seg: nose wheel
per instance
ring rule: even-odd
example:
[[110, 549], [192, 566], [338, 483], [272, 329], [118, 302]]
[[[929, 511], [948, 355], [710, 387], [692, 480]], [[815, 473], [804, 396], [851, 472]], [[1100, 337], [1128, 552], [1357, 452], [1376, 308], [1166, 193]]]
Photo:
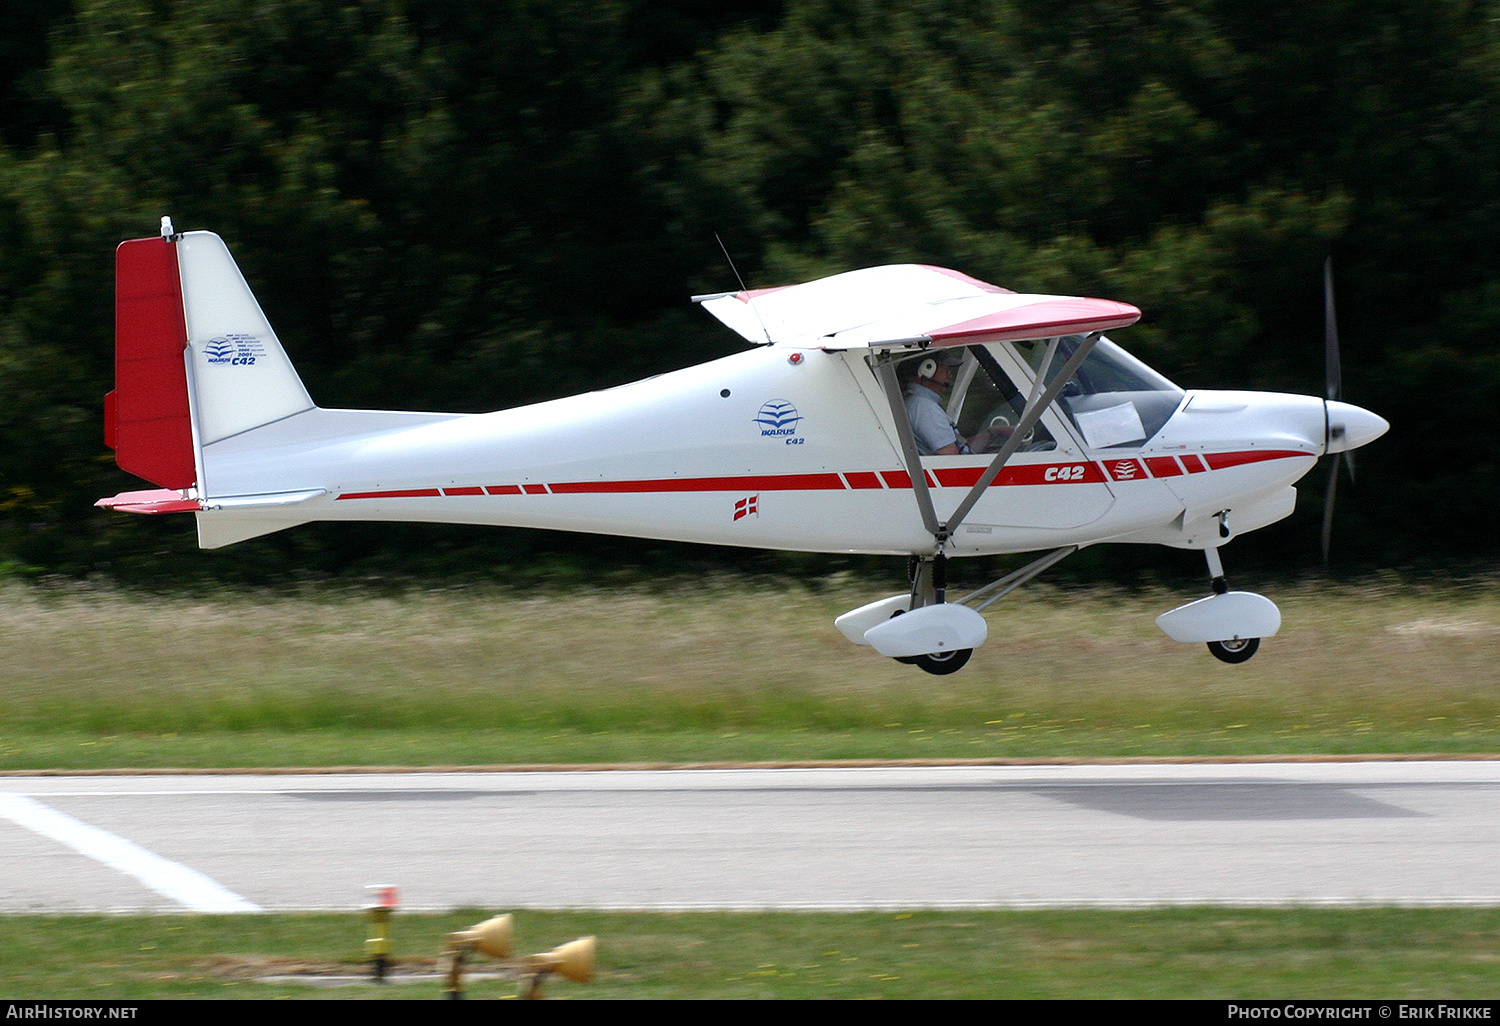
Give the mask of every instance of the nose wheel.
[[930, 674], [939, 675], [951, 674], [962, 668], [970, 659], [973, 649], [967, 648], [941, 653], [931, 653], [899, 660], [913, 664]]
[[[1258, 650], [1260, 638], [1237, 638], [1230, 640], [1207, 642], [1208, 649], [1214, 657], [1227, 664], [1238, 664], [1249, 660]], [[1205, 553], [1211, 576], [1211, 587], [1215, 595], [1226, 594], [1229, 590], [1220, 558], [1216, 548], [1207, 548]], [[1219, 514], [1221, 537], [1229, 537], [1227, 510]]]
[[1211, 578], [1211, 595], [1166, 612], [1156, 618], [1156, 623], [1172, 640], [1183, 643], [1205, 644], [1214, 658], [1226, 664], [1239, 664], [1247, 661], [1255, 655], [1263, 638], [1275, 636], [1281, 627], [1281, 613], [1269, 598], [1250, 592], [1230, 590], [1224, 577], [1222, 565], [1215, 548], [1206, 549]]
[[[1210, 641], [1206, 643], [1209, 651], [1217, 659], [1228, 664], [1239, 664], [1247, 661], [1257, 653], [1260, 642], [1260, 637]], [[1229, 589], [1217, 548], [1206, 548], [1205, 553], [1211, 577], [1211, 587], [1214, 595], [1226, 595]], [[1228, 510], [1219, 513], [1221, 537], [1227, 538], [1229, 534], [1228, 521]]]
[[1216, 658], [1226, 663], [1233, 664], [1243, 663], [1248, 660], [1257, 652], [1260, 641], [1258, 637], [1225, 641], [1211, 641], [1206, 643], [1209, 651]]

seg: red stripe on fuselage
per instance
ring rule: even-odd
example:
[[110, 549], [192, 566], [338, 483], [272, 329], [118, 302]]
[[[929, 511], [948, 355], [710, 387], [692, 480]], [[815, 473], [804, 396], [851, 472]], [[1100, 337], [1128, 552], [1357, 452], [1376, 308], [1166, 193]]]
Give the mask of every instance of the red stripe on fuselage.
[[550, 486], [554, 494], [661, 492], [812, 490], [845, 490], [845, 485], [837, 473], [696, 478], [678, 478], [630, 481], [590, 481], [555, 483]]
[[1201, 458], [1207, 462], [1209, 469], [1216, 470], [1253, 463], [1289, 458], [1302, 457], [1313, 458], [1313, 454], [1299, 451], [1275, 450], [1251, 451], [1207, 454]]
[[[1002, 468], [994, 483], [998, 486], [1016, 486], [1092, 483], [1103, 482], [1104, 476], [1095, 462], [1078, 461], [1065, 463], [1016, 465]], [[939, 482], [944, 487], [972, 487], [986, 471], [986, 467], [956, 467], [939, 469], [935, 472]]]
[[427, 489], [416, 489], [377, 491], [341, 494], [336, 498], [340, 500], [353, 499], [409, 498], [420, 497], [437, 497], [441, 495], [441, 490], [437, 488], [429, 488]]
[[[882, 481], [887, 489], [911, 489], [911, 481], [906, 471], [891, 470], [875, 472], [860, 472], [684, 478], [607, 481], [577, 481], [546, 484], [502, 485], [374, 491], [341, 494], [338, 499], [404, 498], [449, 496], [571, 494], [618, 494], [763, 491], [829, 491], [879, 489]], [[1099, 462], [1079, 460], [1070, 462], [1016, 465], [1003, 467], [994, 483], [997, 487], [1100, 483], [1107, 477]], [[1204, 460], [1194, 454], [1182, 457], [1191, 473], [1286, 458], [1313, 457], [1311, 453], [1283, 450], [1269, 450], [1211, 454]], [[925, 472], [931, 487], [970, 488], [981, 478], [987, 467], [943, 467]], [[1149, 480], [1134, 457], [1107, 462], [1116, 481]], [[1180, 473], [1171, 457], [1154, 457], [1147, 460], [1156, 476], [1174, 476]], [[1137, 472], [1132, 476], [1121, 469], [1128, 465]]]

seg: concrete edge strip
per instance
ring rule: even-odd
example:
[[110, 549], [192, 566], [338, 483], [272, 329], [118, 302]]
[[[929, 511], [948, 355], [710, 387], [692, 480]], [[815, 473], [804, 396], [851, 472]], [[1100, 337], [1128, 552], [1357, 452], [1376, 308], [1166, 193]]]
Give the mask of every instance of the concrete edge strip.
[[412, 766], [390, 765], [380, 766], [246, 767], [197, 768], [189, 767], [137, 767], [133, 768], [0, 770], [0, 777], [86, 777], [101, 776], [344, 775], [371, 774], [574, 772], [733, 769], [783, 769], [895, 767], [1071, 766], [1318, 763], [1413, 762], [1475, 762], [1500, 761], [1500, 753], [1377, 753], [1373, 754], [1332, 754], [1150, 757], [1062, 757], [947, 759], [880, 759], [677, 762], [565, 763]]

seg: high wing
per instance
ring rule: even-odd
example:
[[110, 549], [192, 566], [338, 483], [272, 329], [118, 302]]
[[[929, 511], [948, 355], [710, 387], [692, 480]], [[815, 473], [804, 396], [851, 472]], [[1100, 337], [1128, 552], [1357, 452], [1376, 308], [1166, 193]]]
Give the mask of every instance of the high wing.
[[1142, 315], [1137, 307], [1114, 301], [1079, 297], [1018, 294], [949, 269], [926, 265], [906, 264], [867, 268], [788, 287], [693, 297], [715, 317], [753, 343], [829, 349], [884, 348], [907, 346], [944, 346], [1041, 338], [1108, 330], [1133, 324]]

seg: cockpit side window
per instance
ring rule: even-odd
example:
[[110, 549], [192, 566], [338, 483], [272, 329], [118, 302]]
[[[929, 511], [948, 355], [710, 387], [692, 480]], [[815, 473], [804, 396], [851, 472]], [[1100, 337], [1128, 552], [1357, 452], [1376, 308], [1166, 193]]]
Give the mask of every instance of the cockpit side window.
[[[937, 375], [942, 388], [932, 389], [920, 382], [934, 377], [920, 373], [925, 362], [932, 371], [933, 350], [900, 361], [897, 369], [919, 453], [924, 455], [941, 454], [943, 449], [931, 440], [935, 430], [915, 423], [919, 415], [924, 422], [935, 417], [932, 407], [939, 403], [952, 429], [958, 455], [997, 452], [1011, 434], [1010, 429], [1019, 422], [1026, 400], [989, 350], [981, 345], [943, 350], [938, 358], [949, 361], [950, 372]], [[1056, 442], [1043, 423], [1036, 424], [1019, 451], [1048, 451], [1056, 448]], [[929, 388], [930, 396], [914, 389]], [[943, 430], [943, 442], [951, 436]]]
[[[1107, 339], [1100, 339], [1057, 400], [1090, 449], [1140, 447], [1156, 434], [1180, 405], [1184, 393], [1179, 387]], [[1060, 339], [1047, 372], [1049, 380], [1075, 352], [1083, 337], [1075, 335]], [[1048, 340], [1016, 343], [1016, 348], [1035, 374], [1049, 349]]]
[[[1025, 398], [986, 346], [976, 345], [967, 349], [976, 370], [968, 388], [953, 399], [961, 405], [949, 407], [962, 433], [970, 437], [983, 428], [1001, 425], [1009, 427], [1018, 423], [1025, 408]], [[1023, 452], [1049, 451], [1056, 448], [1056, 442], [1043, 423], [1039, 422], [1019, 450]], [[1006, 438], [997, 436], [985, 451], [997, 451]]]

